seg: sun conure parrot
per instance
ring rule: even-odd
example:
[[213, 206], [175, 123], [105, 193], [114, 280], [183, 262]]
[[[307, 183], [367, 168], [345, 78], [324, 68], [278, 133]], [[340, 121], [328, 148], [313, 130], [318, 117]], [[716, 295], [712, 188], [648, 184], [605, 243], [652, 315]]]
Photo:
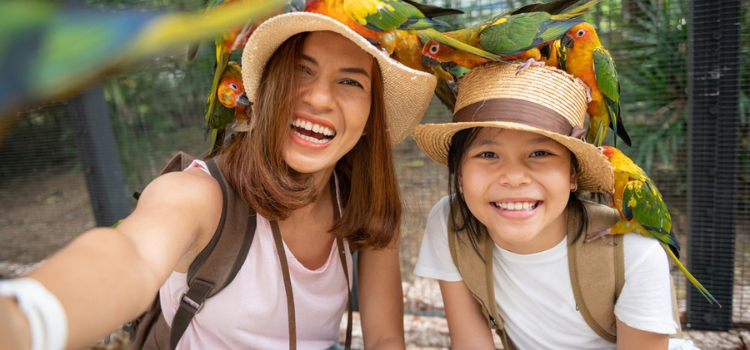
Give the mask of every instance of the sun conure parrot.
[[613, 167], [615, 182], [615, 191], [613, 197], [613, 206], [619, 211], [621, 219], [607, 231], [603, 231], [598, 235], [587, 238], [591, 240], [609, 234], [623, 234], [633, 232], [649, 237], [656, 238], [668, 255], [696, 288], [704, 295], [709, 302], [719, 304], [715, 298], [694, 278], [679, 260], [679, 244], [672, 230], [671, 217], [659, 191], [653, 182], [640, 167], [618, 149], [610, 146], [601, 146], [602, 151]]
[[245, 6], [230, 6], [207, 15], [200, 13], [165, 14], [136, 11], [103, 12], [81, 7], [73, 7], [50, 1], [20, 0], [0, 0], [0, 93], [0, 143], [9, 128], [17, 122], [22, 114], [16, 113], [28, 105], [70, 96], [109, 73], [126, 69], [151, 58], [157, 54], [183, 48], [188, 43], [214, 36], [235, 25], [273, 13], [282, 1], [278, 0], [254, 0]]
[[235, 62], [229, 61], [220, 80], [217, 91], [217, 99], [219, 103], [214, 110], [215, 115], [211, 118], [205, 120], [206, 126], [206, 130], [211, 130], [211, 145], [209, 150], [208, 157], [212, 157], [222, 148], [226, 131], [227, 125], [233, 121], [247, 119], [246, 110], [251, 104], [245, 92], [241, 74], [241, 66]]
[[424, 45], [422, 53], [440, 62], [447, 62], [451, 61], [468, 68], [472, 68], [490, 61], [505, 61], [517, 59], [534, 59], [527, 64], [531, 64], [542, 60], [538, 47], [543, 44], [559, 38], [573, 26], [583, 21], [580, 17], [601, 0], [594, 0], [563, 13], [557, 14], [551, 14], [547, 12], [530, 12], [503, 14], [471, 27], [444, 33], [420, 32], [420, 35], [428, 39]]
[[[578, 78], [586, 84], [590, 99], [587, 109], [589, 117], [589, 125], [586, 135], [586, 141], [600, 147], [609, 126], [627, 145], [631, 147], [631, 141], [622, 121], [620, 103], [620, 85], [614, 61], [609, 53], [601, 44], [594, 28], [588, 23], [584, 22], [572, 27], [560, 40], [560, 53], [564, 58], [561, 62], [561, 67], [570, 74]], [[617, 142], [615, 136], [615, 147]]]

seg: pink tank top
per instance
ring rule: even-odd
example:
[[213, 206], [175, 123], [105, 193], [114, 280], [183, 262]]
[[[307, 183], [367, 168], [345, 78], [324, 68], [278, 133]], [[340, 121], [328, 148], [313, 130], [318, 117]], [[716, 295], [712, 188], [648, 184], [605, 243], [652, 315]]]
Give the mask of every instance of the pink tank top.
[[[285, 349], [289, 348], [288, 335], [287, 303], [281, 269], [269, 221], [258, 214], [256, 233], [246, 260], [233, 281], [222, 291], [206, 301], [204, 306], [192, 321], [178, 344], [177, 349]], [[346, 283], [334, 240], [327, 261], [319, 269], [309, 270], [300, 263], [284, 243], [284, 248], [288, 262], [296, 312], [297, 349], [327, 349], [338, 341], [340, 324], [347, 300]], [[170, 326], [179, 304], [180, 295], [187, 290], [186, 274], [174, 271], [160, 289], [160, 300], [164, 316]], [[348, 244], [345, 244], [347, 265], [351, 280], [352, 262]], [[194, 161], [191, 167], [196, 166], [208, 172], [204, 162]]]

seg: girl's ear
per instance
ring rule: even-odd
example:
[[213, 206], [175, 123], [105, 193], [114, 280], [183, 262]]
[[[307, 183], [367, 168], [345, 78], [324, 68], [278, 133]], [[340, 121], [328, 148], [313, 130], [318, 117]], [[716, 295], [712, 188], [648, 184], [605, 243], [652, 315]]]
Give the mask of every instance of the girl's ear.
[[578, 186], [577, 183], [577, 174], [573, 166], [571, 170], [570, 182], [570, 186], [571, 192], [573, 192], [577, 191]]
[[461, 195], [463, 194], [463, 183], [462, 178], [460, 175], [458, 178], [458, 190]]

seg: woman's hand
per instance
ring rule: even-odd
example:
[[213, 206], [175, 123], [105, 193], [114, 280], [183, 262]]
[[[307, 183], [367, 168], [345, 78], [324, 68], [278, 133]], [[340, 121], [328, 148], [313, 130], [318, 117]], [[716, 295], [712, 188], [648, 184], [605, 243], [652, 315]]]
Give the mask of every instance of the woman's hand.
[[28, 324], [25, 317], [16, 303], [15, 299], [7, 297], [0, 297], [0, 318], [2, 325], [0, 328], [0, 350], [26, 350], [31, 348], [31, 337], [29, 332]]

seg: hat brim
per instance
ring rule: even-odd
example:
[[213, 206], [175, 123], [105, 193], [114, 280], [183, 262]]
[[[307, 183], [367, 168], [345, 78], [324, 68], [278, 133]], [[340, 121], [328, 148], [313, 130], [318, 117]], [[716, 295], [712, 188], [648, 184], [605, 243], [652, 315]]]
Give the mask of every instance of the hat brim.
[[520, 123], [492, 121], [494, 122], [467, 122], [432, 124], [423, 124], [416, 127], [414, 133], [415, 140], [420, 149], [433, 160], [445, 166], [448, 162], [448, 153], [453, 135], [459, 131], [471, 128], [482, 127], [489, 127], [525, 131], [543, 135], [558, 142], [570, 150], [576, 157], [578, 164], [578, 191], [613, 193], [614, 189], [614, 178], [611, 164], [599, 149], [592, 145], [581, 140]]
[[242, 58], [242, 73], [243, 81], [249, 100], [253, 103], [257, 103], [257, 90], [266, 64], [278, 47], [293, 35], [304, 32], [323, 31], [331, 31], [340, 34], [353, 42], [376, 59], [382, 76], [383, 87], [389, 136], [392, 146], [403, 140], [420, 121], [429, 104], [436, 85], [436, 78], [430, 74], [411, 69], [396, 61], [345, 25], [329, 17], [309, 12], [296, 12], [276, 16], [267, 20], [258, 27], [247, 42]]

